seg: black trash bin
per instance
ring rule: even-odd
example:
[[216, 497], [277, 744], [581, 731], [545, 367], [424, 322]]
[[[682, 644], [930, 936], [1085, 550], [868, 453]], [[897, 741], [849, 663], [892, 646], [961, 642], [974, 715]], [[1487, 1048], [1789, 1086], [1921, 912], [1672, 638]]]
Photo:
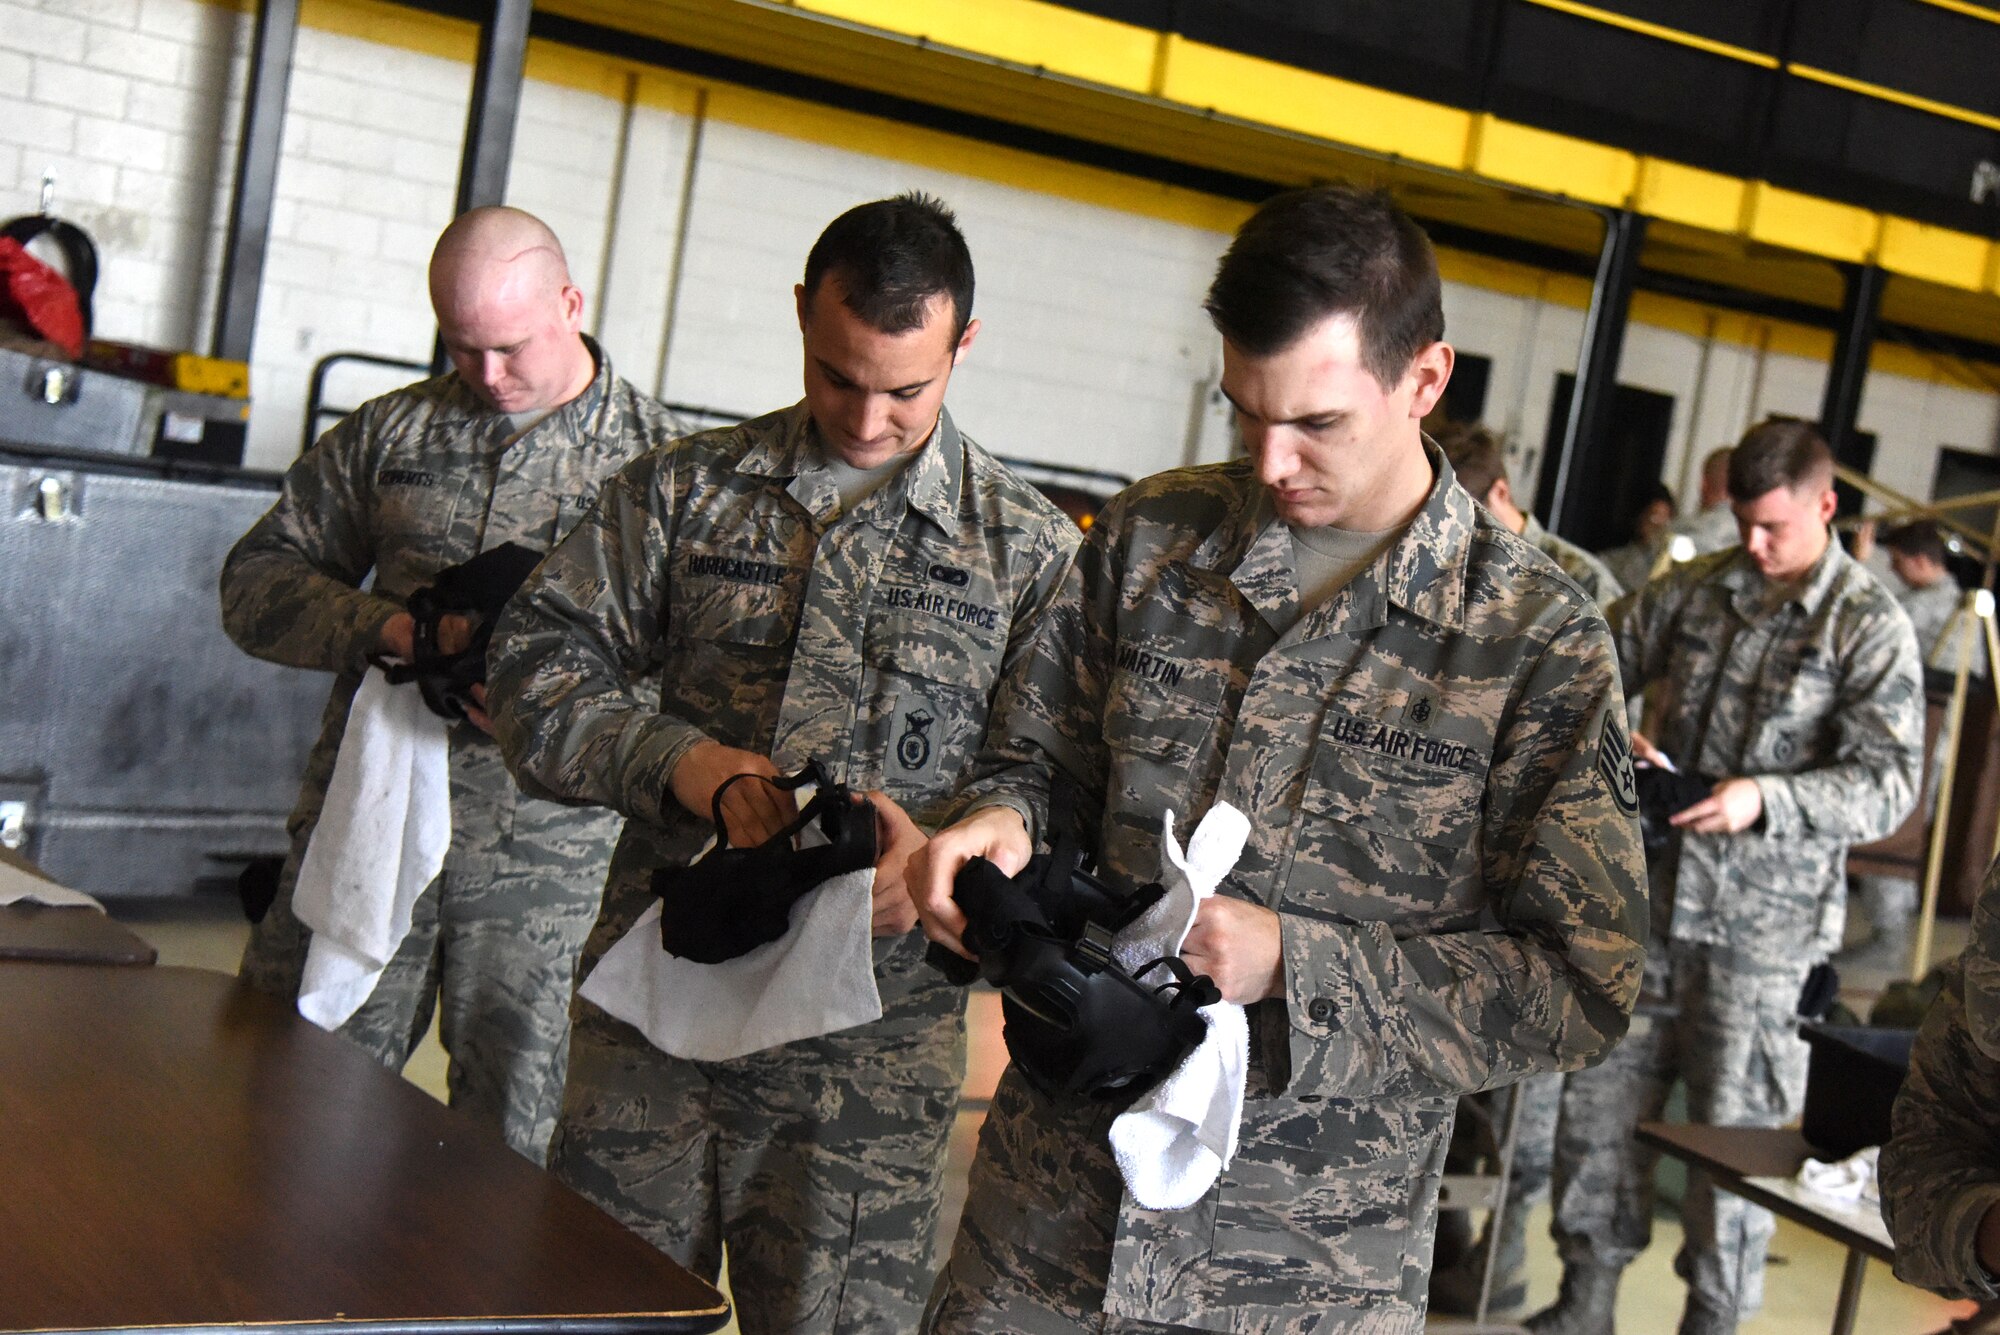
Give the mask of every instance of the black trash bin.
[[1907, 1071], [1916, 1030], [1897, 1029], [1805, 1023], [1799, 1031], [1811, 1049], [1801, 1133], [1820, 1159], [1831, 1161], [1845, 1158], [1865, 1147], [1882, 1144], [1889, 1138], [1892, 1106]]

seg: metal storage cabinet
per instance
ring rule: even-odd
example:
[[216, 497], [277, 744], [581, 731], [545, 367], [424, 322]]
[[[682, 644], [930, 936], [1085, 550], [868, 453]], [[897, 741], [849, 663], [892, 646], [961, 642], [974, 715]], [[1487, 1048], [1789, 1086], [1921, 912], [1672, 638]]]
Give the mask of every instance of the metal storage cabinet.
[[227, 549], [274, 500], [276, 478], [188, 481], [0, 454], [0, 808], [0, 839], [20, 847], [57, 879], [102, 897], [169, 896], [189, 893], [200, 877], [233, 876], [245, 858], [286, 851], [284, 826], [331, 682], [328, 676], [253, 660], [228, 641], [221, 627], [216, 582]]

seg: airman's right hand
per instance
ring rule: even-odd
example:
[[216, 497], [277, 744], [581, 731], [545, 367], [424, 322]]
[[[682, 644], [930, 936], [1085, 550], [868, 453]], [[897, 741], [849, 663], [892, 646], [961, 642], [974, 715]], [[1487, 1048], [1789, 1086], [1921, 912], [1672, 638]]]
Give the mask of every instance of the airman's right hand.
[[[770, 758], [705, 739], [683, 754], [669, 778], [669, 789], [682, 806], [705, 821], [713, 819], [715, 791], [738, 773], [780, 778], [780, 772]], [[722, 809], [731, 847], [754, 847], [777, 834], [798, 817], [793, 794], [762, 782], [748, 781], [733, 784], [723, 798]]]
[[962, 941], [966, 920], [951, 895], [957, 870], [973, 857], [985, 857], [1009, 877], [1020, 874], [1034, 850], [1021, 815], [1010, 807], [994, 806], [981, 809], [965, 819], [938, 832], [910, 861], [908, 876], [910, 894], [927, 938], [967, 958], [974, 958]]

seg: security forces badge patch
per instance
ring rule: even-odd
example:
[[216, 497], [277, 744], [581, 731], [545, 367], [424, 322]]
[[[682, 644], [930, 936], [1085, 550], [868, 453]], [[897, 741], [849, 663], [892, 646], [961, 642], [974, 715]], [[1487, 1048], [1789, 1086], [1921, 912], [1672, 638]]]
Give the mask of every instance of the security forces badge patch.
[[926, 786], [936, 775], [942, 738], [937, 735], [941, 712], [924, 697], [905, 691], [899, 697], [894, 714], [886, 770], [901, 782], [916, 786]]

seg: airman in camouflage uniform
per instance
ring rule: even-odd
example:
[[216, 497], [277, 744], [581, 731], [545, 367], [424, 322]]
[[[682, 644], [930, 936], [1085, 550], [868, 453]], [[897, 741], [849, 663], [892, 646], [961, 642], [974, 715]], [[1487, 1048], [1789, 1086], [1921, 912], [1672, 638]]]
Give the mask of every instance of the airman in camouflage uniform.
[[[1554, 1230], [1565, 1264], [1562, 1301], [1528, 1323], [1533, 1332], [1608, 1331], [1619, 1272], [1649, 1242], [1652, 1156], [1631, 1139], [1635, 1123], [1657, 1117], [1675, 1075], [1687, 1081], [1690, 1119], [1699, 1123], [1776, 1127], [1797, 1114], [1803, 1095], [1805, 1049], [1794, 1030], [1805, 973], [1840, 944], [1847, 845], [1885, 835], [1909, 812], [1918, 790], [1923, 705], [1915, 643], [1907, 620], [1875, 579], [1830, 539], [1832, 464], [1823, 442], [1807, 423], [1772, 421], [1753, 429], [1731, 457], [1728, 481], [1746, 537], [1743, 547], [1697, 559], [1652, 582], [1610, 612], [1622, 669], [1631, 689], [1665, 683], [1652, 712], [1658, 749], [1685, 771], [1720, 777], [1711, 796], [1674, 817], [1680, 832], [1651, 870], [1655, 951], [1648, 962], [1647, 989], [1670, 1014], [1639, 1017], [1626, 1041], [1603, 1066], [1568, 1078], [1557, 1145]], [[1725, 1333], [1758, 1304], [1771, 1216], [1692, 1173], [1681, 1211], [1687, 1240], [1676, 1267], [1691, 1284], [1682, 1335]], [[1647, 738], [1634, 739], [1642, 759], [1656, 754]]]
[[[1219, 269], [1208, 305], [1224, 335], [1224, 376], [1251, 459], [1149, 478], [1111, 502], [1087, 536], [1068, 594], [1016, 672], [960, 807], [970, 813], [912, 861], [912, 885], [933, 939], [961, 947], [950, 878], [975, 853], [1017, 867], [1051, 824], [1078, 817], [1108, 877], [1136, 884], [1156, 875], [1162, 812], [1193, 818], [1223, 800], [1250, 816], [1250, 844], [1188, 936], [1182, 956], [1250, 1010], [1251, 1060], [1237, 1156], [1204, 1199], [1185, 1212], [1147, 1211], [1125, 1195], [1105, 1137], [1116, 1107], [1051, 1101], [1010, 1068], [1000, 1083], [978, 1147], [965, 1216], [926, 1323], [928, 1331], [1416, 1332], [1422, 1328], [1439, 1174], [1458, 1095], [1599, 1058], [1622, 1034], [1639, 979], [1644, 895], [1620, 689], [1606, 626], [1571, 580], [1473, 504], [1417, 425], [1450, 373], [1429, 243], [1385, 196], [1329, 187], [1278, 197], [1247, 222]], [[1296, 543], [1326, 528], [1382, 534], [1386, 543], [1329, 596], [1303, 597]], [[1370, 275], [1336, 304], [1302, 267]], [[1390, 287], [1410, 314], [1363, 306]]]
[[[1550, 1073], [1530, 1077], [1515, 1085], [1510, 1098], [1521, 1101], [1510, 1174], [1497, 1230], [1490, 1219], [1480, 1242], [1454, 1259], [1444, 1259], [1446, 1238], [1441, 1231], [1440, 1265], [1432, 1277], [1432, 1310], [1459, 1315], [1475, 1314], [1490, 1252], [1493, 1248], [1491, 1306], [1497, 1310], [1518, 1307], [1525, 1299], [1526, 1216], [1549, 1188], [1563, 1076]], [[1601, 559], [1549, 531], [1515, 503], [1500, 436], [1482, 425], [1454, 424], [1440, 433], [1438, 440], [1460, 483], [1503, 525], [1553, 560], [1601, 610], [1623, 594], [1620, 582]], [[1486, 1094], [1477, 1096], [1501, 1133], [1512, 1116], [1507, 1103]], [[1464, 1129], [1471, 1111], [1462, 1108], [1461, 1131], [1453, 1156], [1467, 1153]], [[1473, 1165], [1452, 1165], [1451, 1172], [1470, 1171]], [[1457, 1237], [1465, 1237], [1463, 1223]]]
[[1624, 587], [1603, 561], [1576, 544], [1548, 531], [1533, 515], [1516, 505], [1506, 466], [1504, 448], [1497, 433], [1476, 424], [1450, 424], [1436, 438], [1463, 487], [1504, 525], [1554, 561], [1602, 609], [1624, 594]]
[[[1956, 673], [1960, 644], [1955, 638], [1940, 656], [1935, 654], [1952, 618], [1963, 602], [1963, 592], [1946, 565], [1947, 552], [1934, 524], [1922, 521], [1895, 528], [1881, 539], [1894, 575], [1884, 582], [1912, 622], [1924, 663], [1945, 674]], [[1870, 874], [1854, 876], [1852, 888], [1861, 903], [1870, 933], [1863, 942], [1843, 953], [1838, 961], [1842, 966], [1884, 964], [1896, 969], [1904, 968], [1920, 893], [1912, 877]], [[1924, 801], [1927, 815], [1935, 805], [1946, 739], [1937, 737], [1926, 770]], [[1964, 628], [1970, 635], [1969, 671], [1976, 680], [1985, 678], [1987, 654], [1983, 627], [1969, 621]], [[1853, 550], [1858, 559], [1868, 559], [1861, 537]]]
[[[582, 517], [603, 477], [671, 433], [665, 410], [615, 375], [601, 349], [576, 331], [581, 299], [560, 269], [560, 248], [540, 223], [513, 210], [480, 210], [452, 225], [433, 260], [433, 296], [458, 369], [370, 401], [331, 430], [288, 471], [278, 502], [231, 551], [220, 579], [224, 624], [235, 642], [258, 657], [337, 675], [290, 827], [294, 841], [275, 902], [251, 933], [241, 976], [264, 990], [295, 998], [311, 935], [291, 912], [291, 889], [324, 798], [353, 697], [372, 653], [410, 651], [406, 599], [443, 569], [508, 541], [547, 550]], [[369, 999], [340, 1030], [387, 1065], [400, 1069], [428, 1028], [438, 996], [451, 1102], [497, 1124], [512, 1147], [540, 1162], [559, 1106], [569, 985], [617, 829], [610, 815], [520, 796], [489, 736], [467, 721], [448, 735], [452, 838], [442, 871], [416, 903], [411, 931]]]
[[1704, 457], [1698, 487], [1698, 508], [1669, 525], [1663, 541], [1671, 543], [1674, 538], [1686, 537], [1692, 545], [1694, 557], [1726, 550], [1739, 544], [1741, 540], [1730, 501], [1728, 486], [1729, 461], [1732, 447], [1725, 446], [1712, 451]]
[[[709, 782], [690, 788], [683, 773], [719, 751], [710, 773], [791, 771], [816, 758], [901, 820], [931, 824], [976, 750], [1002, 670], [1021, 656], [1068, 572], [1080, 536], [1066, 517], [962, 434], [941, 406], [950, 367], [972, 338], [970, 261], [948, 211], [919, 196], [864, 205], [835, 221], [815, 247], [798, 295], [807, 356], [807, 401], [734, 428], [700, 434], [628, 466], [510, 608], [491, 654], [496, 722], [511, 764], [530, 789], [611, 805], [629, 818], [585, 955], [585, 973], [649, 905], [652, 870], [693, 860], [709, 836]], [[909, 1331], [930, 1282], [947, 1144], [964, 1072], [964, 994], [928, 967], [900, 872], [913, 846], [897, 837], [876, 869], [876, 971], [884, 1015], [874, 1023], [720, 1062], [672, 1058], [583, 998], [576, 1001], [568, 1092], [550, 1163], [565, 1180], [699, 1274], [716, 1276], [726, 1243], [739, 1323], [745, 1333]], [[842, 464], [881, 455], [888, 437], [899, 469], [871, 495], [842, 494]], [[663, 683], [657, 711], [631, 698], [630, 682], [658, 668]], [[725, 805], [735, 844], [748, 838]]]
[[1879, 1156], [1882, 1209], [1895, 1243], [1895, 1272], [1900, 1279], [1950, 1296], [1979, 1299], [1985, 1316], [2000, 1299], [2000, 1185], [2000, 955], [2000, 861], [1990, 869], [1974, 910], [1967, 949], [1949, 968], [1944, 990], [1925, 1017], [1893, 1115], [1894, 1134]]

